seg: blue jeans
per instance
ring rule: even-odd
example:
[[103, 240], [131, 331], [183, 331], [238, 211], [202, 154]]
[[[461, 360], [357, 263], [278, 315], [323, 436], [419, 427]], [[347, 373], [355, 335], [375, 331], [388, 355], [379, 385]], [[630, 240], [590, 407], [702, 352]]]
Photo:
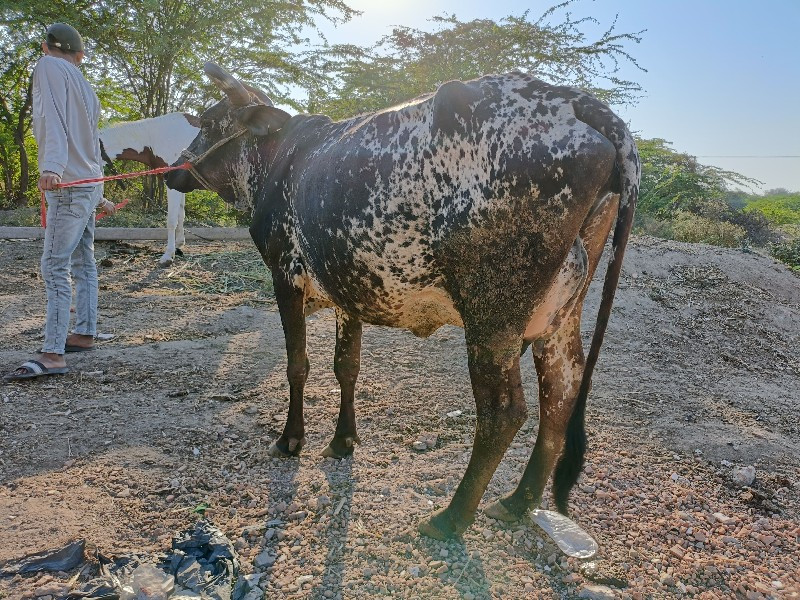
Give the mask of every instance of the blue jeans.
[[47, 300], [47, 309], [42, 352], [63, 354], [67, 336], [72, 298], [72, 279], [75, 279], [76, 301], [76, 318], [75, 333], [94, 336], [96, 332], [98, 287], [97, 272], [94, 254], [95, 209], [102, 197], [102, 185], [64, 188], [46, 192], [47, 213], [43, 255], [41, 261], [41, 270], [45, 285]]

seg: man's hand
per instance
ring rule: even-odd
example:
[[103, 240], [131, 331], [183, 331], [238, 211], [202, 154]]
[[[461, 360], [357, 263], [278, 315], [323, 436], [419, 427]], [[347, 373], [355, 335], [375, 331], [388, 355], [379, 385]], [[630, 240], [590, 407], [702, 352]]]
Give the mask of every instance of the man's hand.
[[58, 185], [61, 181], [61, 177], [54, 173], [48, 171], [44, 171], [41, 175], [38, 181], [38, 188], [42, 191], [49, 191], [57, 189]]
[[103, 199], [103, 201], [98, 207], [101, 213], [106, 213], [104, 214], [108, 216], [112, 216], [117, 211], [115, 204], [107, 199]]

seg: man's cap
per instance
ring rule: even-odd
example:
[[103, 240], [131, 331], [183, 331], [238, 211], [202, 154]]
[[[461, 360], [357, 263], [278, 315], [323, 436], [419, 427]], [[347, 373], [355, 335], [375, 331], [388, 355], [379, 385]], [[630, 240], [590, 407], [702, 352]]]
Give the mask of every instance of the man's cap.
[[73, 52], [85, 51], [83, 39], [77, 30], [68, 24], [62, 23], [55, 23], [48, 28], [46, 34], [46, 41], [49, 46], [54, 46], [64, 51]]

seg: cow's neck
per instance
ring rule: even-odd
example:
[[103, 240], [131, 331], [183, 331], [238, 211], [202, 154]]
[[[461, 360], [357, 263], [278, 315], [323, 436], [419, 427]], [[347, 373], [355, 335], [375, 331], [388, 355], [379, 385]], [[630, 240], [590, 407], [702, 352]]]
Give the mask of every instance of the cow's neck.
[[298, 242], [296, 224], [291, 204], [290, 191], [292, 178], [301, 176], [302, 161], [296, 160], [317, 145], [324, 136], [325, 125], [331, 122], [327, 117], [300, 115], [292, 118], [283, 129], [270, 136], [249, 139], [255, 141], [249, 164], [253, 166], [251, 174], [254, 184], [249, 190], [254, 203], [253, 223], [259, 228], [253, 233], [255, 242], [269, 266], [295, 275], [299, 265], [303, 263]]

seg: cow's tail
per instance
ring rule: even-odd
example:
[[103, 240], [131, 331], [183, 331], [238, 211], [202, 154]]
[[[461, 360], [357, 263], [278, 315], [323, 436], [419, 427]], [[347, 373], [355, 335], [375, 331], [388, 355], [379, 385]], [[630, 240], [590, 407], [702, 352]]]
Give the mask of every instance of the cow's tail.
[[610, 315], [616, 289], [620, 275], [623, 257], [632, 226], [640, 179], [640, 163], [635, 143], [626, 125], [604, 105], [590, 97], [575, 102], [575, 111], [578, 118], [601, 133], [612, 142], [616, 150], [616, 165], [619, 173], [620, 199], [617, 221], [614, 230], [611, 254], [604, 282], [597, 320], [574, 409], [567, 427], [565, 446], [554, 473], [553, 482], [553, 495], [558, 511], [566, 515], [568, 511], [568, 496], [583, 467], [586, 447], [585, 420], [586, 401], [591, 387], [591, 380]]

